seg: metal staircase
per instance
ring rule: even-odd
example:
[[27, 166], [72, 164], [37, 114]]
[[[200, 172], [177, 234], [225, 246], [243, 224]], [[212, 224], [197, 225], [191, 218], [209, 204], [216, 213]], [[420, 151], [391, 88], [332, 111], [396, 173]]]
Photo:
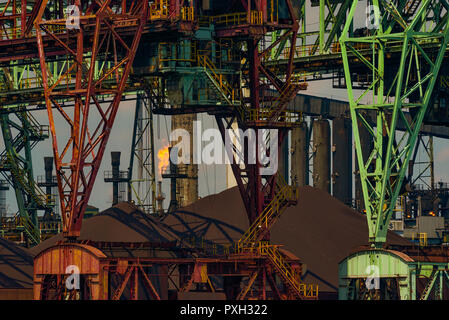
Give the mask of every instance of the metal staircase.
[[237, 244], [239, 250], [244, 248], [253, 246], [254, 243], [261, 241], [266, 234], [280, 217], [287, 207], [297, 202], [298, 190], [297, 188], [287, 185], [283, 179], [281, 178], [279, 182], [279, 189], [274, 196], [272, 200], [265, 208], [245, 233], [239, 240]]
[[30, 245], [35, 245], [39, 243], [41, 238], [40, 229], [36, 228], [30, 218], [17, 214], [13, 217], [8, 217], [0, 218], [0, 222], [1, 236], [6, 239], [15, 242], [23, 242], [23, 239], [20, 233], [23, 232], [28, 240]]
[[297, 203], [298, 195], [298, 188], [287, 185], [282, 177], [278, 174], [278, 190], [270, 203], [266, 207], [236, 244], [238, 253], [253, 253], [255, 248], [261, 256], [266, 256], [275, 269], [277, 273], [281, 276], [291, 293], [299, 299], [316, 299], [318, 296], [318, 285], [307, 285], [301, 282], [300, 276], [302, 275], [289, 264], [284, 256], [277, 247], [263, 240], [263, 238], [279, 218], [288, 206]]
[[237, 108], [238, 113], [243, 119], [244, 115], [244, 109], [240, 102], [238, 93], [235, 89], [231, 87], [227, 80], [225, 75], [221, 74], [217, 68], [207, 55], [198, 55], [198, 62], [199, 66], [203, 67], [205, 73], [207, 77], [212, 84], [212, 88], [216, 94], [217, 98], [226, 103], [230, 106]]
[[37, 121], [28, 113], [23, 112], [15, 114], [19, 121], [14, 121], [7, 115], [1, 115], [1, 120], [3, 136], [6, 148], [0, 155], [0, 170], [7, 180], [15, 190], [18, 204], [19, 213], [13, 223], [9, 224], [11, 227], [8, 232], [13, 233], [14, 229], [19, 233], [24, 232], [31, 246], [40, 242], [40, 237], [39, 228], [37, 223], [36, 210], [52, 209], [54, 204], [36, 184], [33, 177], [31, 166], [31, 152], [36, 143], [44, 140], [49, 137], [48, 126], [39, 125]]
[[308, 284], [301, 282], [301, 273], [297, 270], [292, 267], [286, 260], [283, 255], [280, 251], [276, 246], [263, 246], [261, 252], [268, 257], [271, 263], [274, 267], [279, 275], [282, 277], [289, 289], [297, 298], [302, 299], [316, 299], [318, 296], [318, 285]]
[[279, 96], [274, 102], [272, 107], [266, 119], [271, 122], [274, 121], [278, 121], [279, 116], [283, 113], [286, 106], [302, 87], [302, 85], [292, 81], [289, 81], [285, 87], [281, 92]]

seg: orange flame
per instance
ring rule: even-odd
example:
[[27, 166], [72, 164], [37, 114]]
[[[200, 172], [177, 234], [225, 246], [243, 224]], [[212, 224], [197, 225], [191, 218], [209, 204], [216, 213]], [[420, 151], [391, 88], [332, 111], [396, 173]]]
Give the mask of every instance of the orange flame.
[[161, 175], [162, 175], [163, 172], [165, 172], [169, 164], [169, 147], [167, 144], [167, 146], [159, 150], [157, 154], [158, 160], [158, 167], [160, 178], [162, 179]]

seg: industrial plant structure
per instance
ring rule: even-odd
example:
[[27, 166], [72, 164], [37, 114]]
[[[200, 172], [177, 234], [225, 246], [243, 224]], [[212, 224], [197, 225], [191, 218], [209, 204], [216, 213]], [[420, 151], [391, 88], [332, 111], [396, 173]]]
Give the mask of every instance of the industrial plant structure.
[[[1, 253], [25, 264], [19, 278], [6, 262], [0, 297], [47, 299], [148, 299], [247, 299], [350, 300], [367, 299], [420, 300], [449, 298], [449, 253], [448, 249], [449, 187], [434, 180], [434, 137], [449, 139], [448, 82], [449, 1], [443, 0], [308, 0], [67, 0], [9, 0], [0, 2], [0, 124], [3, 140], [0, 162]], [[228, 190], [199, 199], [201, 176], [194, 152], [181, 164], [175, 158], [184, 156], [173, 141], [155, 150], [155, 115], [170, 116], [170, 129], [188, 133], [191, 146], [195, 145], [194, 124], [201, 113], [214, 119], [223, 142], [228, 161]], [[122, 125], [119, 130], [130, 132], [131, 140], [118, 151], [106, 148], [120, 107], [135, 100], [134, 125]], [[88, 204], [96, 197], [94, 189], [105, 153], [111, 152], [111, 169], [104, 172], [104, 182], [112, 184], [112, 207], [102, 211]], [[51, 156], [44, 159], [45, 176], [35, 178], [34, 151], [46, 141], [51, 141]], [[80, 287], [70, 288], [65, 282], [74, 272], [80, 274]], [[345, 101], [328, 97], [330, 89], [339, 89], [348, 96]], [[312, 96], [307, 89], [318, 82], [325, 98]], [[128, 168], [121, 170], [120, 157], [129, 154]], [[14, 202], [18, 213], [11, 215], [7, 205]], [[47, 113], [43, 124], [36, 115], [40, 110]], [[164, 195], [162, 186], [169, 183], [170, 195]]]

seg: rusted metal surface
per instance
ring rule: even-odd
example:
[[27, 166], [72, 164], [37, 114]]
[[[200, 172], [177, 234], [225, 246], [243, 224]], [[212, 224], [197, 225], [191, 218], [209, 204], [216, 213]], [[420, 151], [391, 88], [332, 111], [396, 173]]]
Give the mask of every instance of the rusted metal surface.
[[[90, 298], [95, 300], [100, 299], [100, 294], [104, 293], [100, 284], [100, 280], [104, 276], [104, 272], [100, 267], [100, 259], [107, 257], [101, 251], [91, 246], [79, 244], [62, 243], [55, 246], [48, 248], [36, 256], [34, 260], [34, 299], [38, 300], [51, 298], [62, 299]], [[78, 297], [76, 290], [69, 290], [66, 284], [67, 278], [73, 273], [79, 273], [80, 279], [83, 277], [82, 286]]]
[[[35, 299], [42, 299], [132, 299], [167, 299], [176, 292], [188, 292], [199, 286], [205, 286], [205, 292], [223, 292], [228, 299], [236, 299], [241, 291], [233, 288], [232, 280], [236, 277], [249, 278], [257, 269], [261, 282], [265, 280], [270, 288], [256, 297], [279, 297], [293, 298], [272, 280], [274, 270], [266, 257], [257, 252], [250, 254], [239, 254], [225, 253], [221, 247], [219, 251], [210, 244], [210, 240], [231, 244], [227, 237], [238, 239], [240, 233], [232, 226], [216, 221], [211, 224], [204, 240], [197, 234], [197, 241], [191, 242], [192, 234], [177, 227], [179, 220], [173, 220], [174, 225], [170, 227], [166, 224], [148, 219], [129, 204], [122, 203], [118, 205], [123, 211], [108, 210], [112, 216], [100, 214], [87, 220], [80, 238], [81, 244], [64, 243], [62, 234], [44, 242], [32, 250], [37, 252], [35, 264]], [[66, 276], [65, 269], [72, 264], [76, 265], [81, 264], [81, 278], [89, 283], [82, 294], [69, 295], [64, 289]], [[108, 242], [101, 239], [109, 239], [109, 233], [116, 234], [123, 233], [128, 241], [146, 239], [146, 241], [126, 242]], [[302, 263], [298, 258], [283, 250], [288, 262], [300, 268]], [[216, 285], [219, 278], [229, 279], [224, 287]], [[189, 230], [196, 224], [194, 219], [183, 225]], [[222, 227], [230, 232], [217, 237]], [[203, 221], [207, 221], [207, 217], [202, 217]], [[85, 238], [94, 238], [94, 242]], [[146, 238], [142, 238], [141, 233], [145, 234]]]
[[[259, 273], [272, 277], [273, 270], [264, 257], [254, 255], [253, 257], [244, 256], [226, 256], [206, 258], [173, 258], [169, 259], [157, 258], [118, 258], [108, 257], [99, 250], [91, 246], [79, 244], [61, 244], [46, 249], [35, 258], [34, 282], [34, 299], [100, 299], [105, 300], [136, 299], [155, 299], [168, 298], [167, 293], [170, 289], [179, 292], [188, 292], [193, 289], [193, 284], [206, 284], [206, 292], [215, 292], [215, 285], [210, 279], [217, 277], [244, 277], [251, 276], [252, 281], [240, 292], [229, 291], [227, 286], [222, 287], [229, 299], [244, 298]], [[71, 266], [78, 266], [81, 280], [81, 287], [77, 290], [67, 290], [65, 281], [70, 274], [66, 269]], [[265, 297], [274, 295], [279, 290], [277, 286], [268, 292], [264, 292]], [[299, 266], [299, 260], [289, 256], [288, 261]], [[286, 292], [284, 298], [291, 299], [292, 295]], [[160, 281], [157, 290], [154, 281]]]

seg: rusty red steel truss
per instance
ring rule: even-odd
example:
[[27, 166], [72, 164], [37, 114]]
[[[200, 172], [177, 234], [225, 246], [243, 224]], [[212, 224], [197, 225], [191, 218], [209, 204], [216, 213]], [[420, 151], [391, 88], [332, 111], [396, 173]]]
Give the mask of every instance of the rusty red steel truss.
[[[299, 85], [294, 84], [293, 69], [294, 54], [299, 26], [296, 14], [290, 0], [285, 1], [288, 7], [289, 17], [282, 22], [269, 20], [266, 0], [253, 1], [249, 0], [240, 0], [242, 7], [249, 12], [253, 10], [262, 13], [262, 23], [233, 26], [216, 30], [218, 37], [242, 39], [247, 45], [247, 55], [249, 70], [244, 76], [244, 80], [249, 88], [249, 98], [244, 103], [244, 110], [250, 110], [250, 114], [260, 114], [265, 110], [271, 110], [268, 119], [260, 119], [253, 117], [239, 121], [239, 127], [244, 130], [248, 128], [275, 128], [279, 130], [276, 143], [278, 160], [281, 150], [281, 146], [288, 133], [289, 128], [282, 116], [287, 106], [287, 102], [295, 96], [300, 89]], [[273, 198], [279, 173], [265, 177], [261, 173], [262, 167], [258, 159], [256, 164], [248, 163], [248, 159], [244, 155], [244, 166], [240, 165], [233, 154], [227, 154], [235, 159], [231, 166], [244, 203], [250, 224], [255, 220]], [[273, 49], [284, 41], [288, 41], [291, 48], [286, 69], [280, 77], [265, 65]], [[216, 119], [224, 141], [226, 140], [227, 129], [231, 129], [234, 118], [225, 117], [218, 115]], [[281, 31], [282, 35], [277, 39], [267, 45], [263, 42], [268, 32]], [[281, 103], [268, 94], [270, 87], [275, 89], [279, 97], [286, 94], [284, 103]], [[256, 145], [264, 142], [257, 140]]]
[[[76, 0], [75, 4], [80, 8], [79, 28], [67, 29], [65, 19], [51, 20], [43, 20], [38, 16], [35, 22], [37, 40], [42, 76], [56, 168], [64, 235], [70, 239], [79, 236], [84, 212], [91, 194], [94, 183], [126, 84], [147, 17], [148, 1], [139, 0], [115, 2], [111, 1], [94, 1], [88, 6], [81, 6], [81, 0]], [[46, 56], [43, 35], [49, 36], [65, 50], [64, 66], [57, 75], [52, 74], [52, 60]], [[74, 105], [73, 111], [69, 112], [61, 106], [61, 101], [72, 101]], [[101, 98], [106, 95], [112, 97], [111, 102], [106, 104], [101, 103]], [[66, 125], [61, 130], [61, 122]], [[55, 122], [63, 119], [56, 126]]]
[[[248, 298], [267, 299], [295, 299], [294, 293], [287, 289], [279, 287], [273, 276], [274, 271], [271, 265], [265, 261], [248, 255], [234, 256], [217, 256], [213, 258], [147, 257], [127, 257], [115, 258], [109, 257], [96, 247], [101, 247], [102, 243], [96, 243], [94, 247], [88, 244], [76, 243], [59, 243], [58, 246], [48, 248], [37, 255], [35, 259], [34, 278], [34, 298], [40, 300], [47, 300], [51, 299], [60, 300], [68, 299], [99, 300], [144, 299], [159, 300], [176, 297], [170, 297], [170, 291], [175, 292], [179, 295], [198, 290], [210, 293], [219, 292], [232, 300], [243, 300]], [[78, 265], [79, 278], [79, 287], [75, 289], [67, 288], [66, 281], [70, 275], [66, 268]], [[107, 246], [123, 246], [129, 250], [146, 245], [142, 243], [133, 245], [125, 244], [103, 243]], [[301, 271], [301, 264], [299, 260], [288, 260], [294, 267]], [[247, 276], [248, 280], [241, 285], [241, 281], [235, 278]], [[222, 281], [215, 281], [220, 278], [228, 278]], [[314, 293], [310, 292], [311, 298]]]
[[[90, 2], [75, 0], [75, 5], [80, 9], [79, 28], [66, 28], [66, 19], [44, 20], [40, 9], [36, 14], [35, 27], [47, 110], [50, 126], [57, 177], [64, 236], [71, 241], [79, 237], [84, 212], [88, 202], [140, 40], [148, 17], [148, 2], [140, 0], [106, 1], [94, 0]], [[62, 298], [122, 299], [124, 295], [132, 299], [139, 299], [140, 287], [145, 286], [152, 299], [163, 299], [162, 291], [155, 288], [153, 278], [166, 279], [179, 294], [192, 290], [193, 284], [206, 286], [213, 293], [214, 286], [209, 277], [226, 277], [239, 276], [249, 278], [242, 290], [239, 283], [222, 285], [230, 299], [244, 299], [253, 295], [258, 298], [298, 298], [298, 292], [288, 286], [288, 281], [284, 281], [284, 290], [282, 294], [272, 275], [277, 271], [266, 255], [239, 252], [216, 257], [166, 258], [109, 258], [97, 247], [69, 241], [44, 250], [35, 259], [34, 291], [35, 299]], [[232, 38], [247, 45], [248, 72], [244, 72], [244, 81], [250, 94], [242, 99], [242, 108], [250, 113], [238, 118], [240, 129], [254, 128], [279, 129], [279, 134], [274, 138], [278, 151], [289, 130], [284, 113], [288, 102], [300, 88], [293, 82], [293, 61], [298, 30], [298, 23], [291, 1], [286, 0], [289, 16], [281, 21], [269, 21], [267, 13], [267, 0], [240, 0], [241, 4], [249, 14], [254, 10], [262, 13], [260, 20], [237, 26], [217, 28], [217, 37]], [[235, 160], [232, 167], [251, 225], [275, 198], [281, 184], [279, 174], [262, 175], [259, 160], [254, 165], [246, 159], [242, 168]], [[281, 76], [265, 65], [272, 51], [283, 41], [289, 41], [291, 50], [287, 65]], [[83, 290], [66, 292], [64, 279], [68, 277], [66, 267], [73, 264], [81, 266], [80, 273], [83, 277]], [[236, 116], [216, 115], [217, 122], [224, 139]], [[284, 257], [281, 264], [289, 265], [296, 275], [301, 275], [301, 262]], [[268, 46], [264, 44], [266, 34], [280, 30], [280, 37]], [[262, 119], [250, 116], [255, 109], [255, 114], [263, 114], [268, 108], [270, 116]], [[269, 240], [269, 225], [257, 240]], [[55, 54], [54, 44], [51, 48], [45, 45], [49, 38], [61, 51]], [[273, 87], [278, 96], [267, 94]], [[177, 273], [178, 282], [171, 280], [173, 273]], [[105, 96], [109, 97], [109, 103], [102, 102]], [[316, 299], [317, 291], [308, 296]], [[45, 7], [46, 0], [42, 0], [41, 6]], [[67, 108], [68, 101], [74, 108]], [[163, 270], [154, 271], [155, 266]], [[110, 285], [111, 278], [116, 282]]]

